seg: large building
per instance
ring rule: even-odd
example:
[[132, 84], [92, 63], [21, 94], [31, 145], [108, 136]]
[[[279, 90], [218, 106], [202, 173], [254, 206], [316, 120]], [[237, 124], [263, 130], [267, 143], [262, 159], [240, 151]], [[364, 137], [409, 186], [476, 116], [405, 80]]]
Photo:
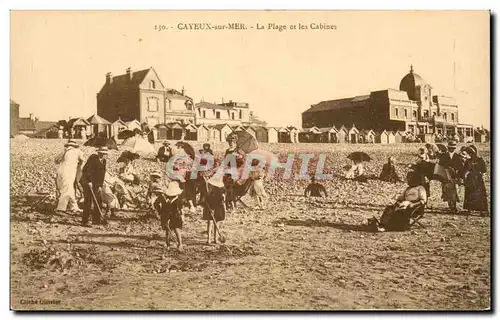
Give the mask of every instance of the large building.
[[227, 103], [216, 104], [203, 101], [199, 103], [195, 104], [196, 120], [197, 125], [201, 124], [210, 125], [226, 124], [233, 126], [248, 124], [250, 123], [250, 118], [251, 114], [248, 103], [230, 101]]
[[473, 126], [459, 123], [458, 105], [453, 97], [433, 95], [432, 87], [410, 67], [409, 73], [400, 80], [399, 90], [389, 89], [371, 92], [370, 94], [334, 100], [324, 101], [312, 106], [302, 114], [302, 124], [304, 128], [316, 127], [321, 128], [345, 126], [349, 128], [355, 125], [357, 129], [376, 130], [401, 131], [410, 132], [418, 136], [422, 136], [426, 134], [438, 134], [450, 136], [458, 134], [464, 137], [473, 137]]
[[123, 75], [113, 76], [109, 73], [106, 74], [105, 83], [97, 95], [97, 111], [98, 115], [111, 122], [118, 120], [127, 121], [137, 120], [150, 126], [178, 121], [185, 123], [195, 123], [195, 115], [193, 99], [184, 94], [184, 89], [181, 91], [165, 87], [155, 70], [151, 68], [133, 72], [129, 67]]

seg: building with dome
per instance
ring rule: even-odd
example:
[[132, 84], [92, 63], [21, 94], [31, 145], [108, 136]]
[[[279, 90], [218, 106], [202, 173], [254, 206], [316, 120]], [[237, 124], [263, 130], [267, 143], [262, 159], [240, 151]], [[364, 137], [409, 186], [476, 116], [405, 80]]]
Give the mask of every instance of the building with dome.
[[416, 73], [411, 65], [409, 73], [404, 76], [400, 82], [399, 89], [386, 89], [378, 91], [373, 91], [368, 94], [358, 96], [318, 102], [302, 113], [302, 128], [323, 128], [344, 126], [349, 128], [353, 126], [360, 130], [391, 131], [399, 131], [410, 132], [415, 136], [427, 141], [429, 136], [435, 135], [450, 136], [459, 136], [461, 140], [466, 140], [473, 136], [473, 126], [460, 123], [458, 104], [453, 97], [434, 95], [432, 86]]

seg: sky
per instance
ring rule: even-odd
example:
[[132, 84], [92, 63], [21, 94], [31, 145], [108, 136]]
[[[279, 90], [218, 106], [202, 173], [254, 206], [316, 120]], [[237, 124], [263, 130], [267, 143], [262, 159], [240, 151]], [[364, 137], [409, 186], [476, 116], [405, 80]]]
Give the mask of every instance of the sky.
[[[11, 98], [20, 104], [21, 117], [32, 113], [46, 122], [80, 116], [87, 117], [96, 112], [96, 95], [104, 83], [106, 73], [123, 74], [128, 67], [137, 70], [153, 67], [166, 87], [182, 89], [198, 103], [201, 99], [208, 102], [234, 101], [249, 102], [251, 110], [270, 125], [301, 125], [301, 113], [320, 101], [367, 94], [371, 91], [391, 88], [398, 89], [401, 78], [408, 73], [410, 66], [433, 87], [433, 94], [454, 96], [459, 104], [459, 122], [490, 127], [490, 102], [489, 13], [485, 11], [427, 11], [387, 12], [313, 11], [305, 12], [235, 11], [120, 11], [12, 11], [11, 16]], [[218, 24], [245, 23], [247, 30], [178, 30], [178, 24], [205, 23]], [[289, 30], [290, 26], [299, 24], [311, 27], [311, 23], [336, 25], [336, 30]], [[268, 23], [287, 26], [287, 30], [268, 29]], [[167, 30], [154, 30], [157, 25], [167, 25]], [[265, 28], [257, 30], [256, 23]]]

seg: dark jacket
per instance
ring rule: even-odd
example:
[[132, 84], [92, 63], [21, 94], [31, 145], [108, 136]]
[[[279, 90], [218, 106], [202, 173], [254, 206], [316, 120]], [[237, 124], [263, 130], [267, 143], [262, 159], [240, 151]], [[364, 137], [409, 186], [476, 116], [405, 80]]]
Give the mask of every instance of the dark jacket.
[[160, 159], [161, 160], [167, 162], [170, 158], [171, 156], [170, 147], [168, 148], [164, 146], [163, 146], [159, 148], [156, 158]]
[[392, 182], [396, 182], [400, 181], [400, 179], [398, 175], [394, 166], [395, 165], [393, 165], [389, 163], [384, 163], [382, 171], [379, 177], [380, 180], [385, 181]]
[[457, 176], [458, 172], [462, 171], [463, 165], [460, 155], [457, 153], [453, 153], [452, 156], [447, 152], [443, 153], [440, 153], [438, 157], [439, 161], [438, 163], [448, 169], [454, 178]]
[[82, 170], [82, 176], [80, 182], [83, 186], [87, 186], [90, 181], [94, 188], [102, 187], [104, 180], [106, 169], [106, 161], [104, 158], [101, 162], [96, 154], [94, 154], [89, 157]]

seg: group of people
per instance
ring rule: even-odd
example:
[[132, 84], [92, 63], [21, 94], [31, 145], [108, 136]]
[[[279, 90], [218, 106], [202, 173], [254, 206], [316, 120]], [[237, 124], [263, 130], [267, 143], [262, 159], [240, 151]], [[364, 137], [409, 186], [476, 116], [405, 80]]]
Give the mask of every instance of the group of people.
[[381, 218], [381, 227], [388, 226], [391, 221], [398, 228], [404, 228], [408, 226], [409, 221], [415, 213], [421, 216], [430, 196], [430, 180], [437, 180], [441, 182], [442, 190], [442, 200], [446, 202], [451, 212], [456, 214], [459, 200], [457, 188], [463, 185], [464, 189], [463, 209], [469, 213], [473, 211], [479, 212], [482, 217], [488, 213], [488, 206], [486, 189], [483, 175], [485, 174], [487, 169], [484, 159], [478, 156], [477, 148], [472, 144], [463, 147], [456, 153], [457, 143], [453, 140], [449, 140], [446, 150], [435, 150], [431, 144], [427, 144], [425, 148], [420, 148], [417, 155], [418, 159], [416, 163], [412, 165], [407, 177], [408, 186], [397, 199], [396, 203], [386, 208]]
[[[167, 177], [159, 171], [151, 172], [148, 190], [145, 197], [147, 205], [156, 212], [167, 235], [167, 247], [170, 247], [170, 233], [176, 234], [178, 248], [182, 250], [183, 207], [187, 207], [192, 213], [196, 212], [196, 205], [200, 205], [203, 209], [202, 219], [207, 221], [207, 243], [217, 242], [218, 223], [224, 221], [227, 212], [235, 208], [242, 196], [248, 193], [256, 200], [258, 209], [263, 210], [267, 194], [263, 183], [267, 172], [261, 167], [258, 159], [254, 159], [248, 180], [234, 179], [232, 168], [228, 165], [223, 175], [200, 172], [192, 179], [189, 169], [177, 178]], [[117, 161], [123, 163], [116, 177], [107, 170], [106, 163], [109, 150], [105, 147], [101, 147], [85, 161], [77, 143], [71, 140], [65, 144], [64, 152], [55, 159], [58, 165], [56, 183], [58, 194], [57, 211], [69, 211], [82, 213], [82, 225], [89, 226], [90, 217], [93, 224], [106, 224], [107, 220], [102, 214], [105, 207], [112, 217], [117, 210], [144, 205], [138, 198], [138, 193], [142, 191], [139, 176], [133, 165], [136, 155], [127, 151], [123, 152]], [[449, 141], [446, 152], [435, 150], [429, 146], [418, 149], [418, 160], [412, 166], [407, 178], [408, 186], [389, 210], [393, 212], [406, 212], [419, 206], [425, 206], [430, 195], [430, 181], [438, 176], [442, 184], [442, 199], [447, 202], [451, 211], [456, 211], [458, 199], [457, 185], [465, 185], [464, 210], [484, 212], [488, 210], [486, 191], [483, 175], [486, 171], [485, 161], [478, 156], [476, 147], [472, 145], [464, 146], [456, 153], [456, 141]], [[234, 134], [227, 138], [228, 146], [224, 155], [235, 156], [237, 168], [241, 169], [245, 162], [245, 153], [237, 144], [238, 136]], [[393, 182], [401, 181], [396, 171], [394, 157], [390, 157], [382, 170], [380, 179]], [[327, 196], [326, 188], [312, 177], [311, 182], [305, 189], [305, 196]], [[167, 162], [177, 151], [166, 141], [157, 153], [156, 161]], [[349, 172], [359, 181], [365, 181], [362, 162], [356, 162]], [[213, 154], [210, 144], [206, 142], [198, 154]], [[80, 209], [76, 200], [77, 189], [84, 196]]]
[[[125, 150], [116, 161], [124, 164], [116, 176], [107, 170], [107, 157], [109, 150], [105, 147], [101, 147], [84, 162], [83, 155], [76, 142], [69, 140], [65, 145], [65, 151], [55, 159], [58, 166], [56, 184], [58, 199], [57, 211], [62, 212], [69, 211], [82, 214], [82, 225], [86, 226], [102, 224], [107, 224], [106, 210], [112, 218], [118, 210], [145, 205], [139, 199], [138, 195], [141, 190], [139, 176], [133, 164], [137, 155]], [[178, 248], [182, 251], [182, 241], [181, 230], [183, 225], [182, 208], [187, 207], [192, 213], [196, 212], [196, 204], [201, 205], [203, 209], [202, 219], [207, 221], [207, 243], [211, 243], [212, 233], [214, 242], [217, 242], [216, 231], [219, 225], [213, 225], [225, 220], [226, 211], [234, 209], [241, 196], [248, 192], [256, 199], [259, 209], [263, 209], [266, 194], [263, 183], [265, 172], [262, 168], [257, 168], [259, 160], [252, 162], [255, 169], [245, 181], [234, 180], [229, 166], [222, 176], [214, 175], [210, 177], [209, 173], [201, 172], [193, 180], [190, 171], [186, 171], [177, 178], [167, 177], [158, 170], [150, 174], [149, 186], [145, 198], [146, 205], [155, 210], [160, 219], [162, 228], [167, 232], [167, 247], [170, 247], [170, 231], [176, 235]], [[233, 135], [227, 138], [229, 146], [225, 153], [234, 155], [239, 168], [243, 165], [245, 154], [236, 144], [237, 136]], [[156, 161], [167, 162], [177, 151], [166, 141], [159, 150]], [[205, 143], [199, 153], [213, 154], [210, 143]], [[81, 210], [76, 199], [76, 190], [82, 193]], [[180, 169], [174, 166], [174, 170]]]

